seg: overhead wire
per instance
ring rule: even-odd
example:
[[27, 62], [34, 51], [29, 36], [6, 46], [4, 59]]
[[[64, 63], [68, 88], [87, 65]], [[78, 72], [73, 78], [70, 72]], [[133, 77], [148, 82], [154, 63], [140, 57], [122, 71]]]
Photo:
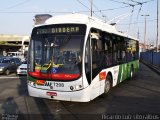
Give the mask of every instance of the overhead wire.
[[119, 3], [128, 5], [132, 6], [134, 5], [129, 3], [123, 2], [122, 2], [115, 0], [108, 0], [111, 1]]
[[[98, 17], [99, 18], [103, 18], [99, 16], [95, 13], [98, 12], [99, 12], [103, 15], [105, 14], [101, 12], [104, 12], [114, 10], [125, 8], [129, 7], [133, 7], [132, 8], [137, 5], [141, 5], [141, 6], [138, 13], [137, 18], [138, 21], [138, 17], [142, 7], [142, 4], [145, 3], [150, 2], [155, 0], [150, 0], [142, 2], [138, 2], [134, 0], [127, 0], [129, 1], [137, 3], [138, 4], [134, 4], [134, 5], [129, 3], [117, 1], [118, 0], [109, 0], [111, 1], [116, 2], [127, 5], [125, 6], [115, 8], [103, 9], [102, 10], [98, 9], [98, 8], [93, 2], [93, 6], [98, 10], [95, 10], [93, 11], [94, 15]], [[66, 13], [73, 13], [71, 12], [55, 11], [50, 11], [46, 12], [45, 10], [45, 12], [41, 11], [37, 12], [36, 10], [36, 12], [32, 11], [26, 11], [22, 12], [16, 11], [3, 11], [6, 9], [8, 10], [26, 3], [30, 1], [28, 0], [26, 0], [20, 3], [18, 3], [9, 7], [5, 8], [0, 10], [0, 13], [56, 13], [54, 14], [59, 13], [59, 14]], [[87, 12], [91, 12], [90, 11], [90, 8], [84, 4], [79, 0], [77, 0], [79, 3], [89, 10], [89, 11], [77, 11], [77, 13]]]
[[[91, 9], [84, 4], [79, 0], [77, 0], [79, 3], [91, 11]], [[99, 18], [102, 18], [96, 14], [93, 12], [93, 14]]]
[[79, 0], [77, 0], [79, 3], [89, 10], [92, 10], [84, 4]]
[[60, 12], [56, 11], [58, 12], [51, 11], [45, 12], [47, 11], [9, 11], [5, 12], [1, 11], [3, 12], [0, 11], [0, 13], [5, 13], [3, 14], [8, 13], [17, 13], [22, 14], [27, 13], [25, 14], [29, 13], [27, 14], [40, 13], [45, 13], [43, 14], [48, 13], [55, 13], [59, 14], [66, 13], [74, 13], [72, 12], [63, 12], [65, 11], [62, 12], [58, 11]]
[[[137, 28], [136, 27], [136, 22], [137, 20], [138, 22], [139, 15], [142, 8], [143, 2], [139, 2], [134, 0], [126, 0], [134, 3], [138, 3], [136, 4], [141, 6], [140, 7], [138, 11], [137, 18], [136, 16], [136, 21], [134, 23], [135, 23], [133, 28]], [[139, 29], [138, 25], [137, 23], [138, 31]], [[135, 30], [136, 29], [134, 29], [134, 30]]]
[[[144, 4], [140, 4], [140, 9], [139, 7], [138, 13], [136, 19], [136, 21], [139, 21], [139, 16], [142, 9], [142, 5]], [[136, 28], [136, 24], [138, 29], [138, 34], [139, 32], [139, 27], [137, 22], [137, 25], [135, 22], [133, 29], [134, 28]], [[137, 29], [134, 29], [135, 30]]]
[[[136, 24], [139, 32], [139, 28], [138, 23], [135, 22], [139, 20], [139, 16], [142, 9], [143, 4], [146, 3], [147, 3], [155, 0], [151, 0], [140, 2], [133, 0], [128, 0], [126, 1], [130, 1], [136, 3], [138, 4], [136, 5], [140, 5], [140, 7], [138, 11], [137, 18], [136, 16], [136, 21], [133, 23], [135, 23], [133, 28], [135, 29], [133, 30], [137, 30], [134, 28], [136, 28]], [[137, 31], [135, 31], [135, 32], [136, 32]]]
[[129, 5], [121, 7], [106, 9], [107, 10], [99, 10], [102, 11], [106, 11], [117, 10], [118, 9], [130, 7]]
[[[144, 3], [147, 3], [155, 0], [148, 0], [148, 1], [139, 2], [134, 0], [126, 0], [132, 2], [132, 3], [127, 3], [122, 1], [117, 1], [117, 0], [109, 0], [114, 2], [121, 3], [121, 4], [126, 4], [132, 7], [133, 8], [131, 13], [132, 13], [130, 18], [129, 24], [128, 24], [129, 26], [128, 26], [128, 31], [127, 31], [129, 35], [130, 27], [131, 26], [132, 18], [133, 17], [134, 8], [136, 5], [140, 5], [139, 11], [138, 11], [138, 14], [137, 14], [137, 20], [136, 21], [138, 21], [139, 15], [140, 13], [142, 8], [142, 6]], [[134, 24], [134, 28], [136, 26], [136, 22], [134, 22], [135, 24]], [[134, 4], [133, 4], [134, 3]], [[137, 27], [138, 27], [138, 26]]]
[[[99, 11], [102, 15], [103, 16], [99, 18], [101, 18], [101, 20], [104, 15], [104, 13], [93, 3], [92, 2], [93, 8], [94, 6], [97, 10], [98, 13]], [[90, 0], [87, 1], [90, 3]], [[95, 12], [94, 10], [93, 12]]]
[[[140, 23], [144, 23], [144, 21], [140, 21], [142, 22], [136, 22], [125, 24], [118, 24], [118, 26], [124, 25], [135, 24]], [[158, 20], [156, 19], [150, 19], [152, 20], [147, 20], [147, 22], [150, 22]]]
[[133, 0], [126, 0], [129, 1], [134, 2], [140, 4], [147, 3], [152, 1], [156, 1], [154, 0], [150, 0], [142, 2], [140, 2]]
[[[1, 10], [0, 9], [0, 13], [73, 13], [71, 12], [57, 11], [51, 11], [45, 12], [47, 11], [43, 12], [45, 11], [38, 11], [40, 12], [35, 11], [37, 12], [33, 11], [4, 11], [5, 9], [9, 10], [7, 9], [11, 8], [10, 9], [18, 6], [24, 4], [30, 0], [25, 0], [27, 1], [24, 1], [15, 5], [11, 6], [4, 9], [3, 8], [3, 11]], [[109, 11], [121, 9], [129, 7], [130, 7], [132, 6], [128, 5], [120, 7], [106, 9], [102, 9], [102, 10], [99, 9], [94, 5], [96, 8], [97, 9], [99, 10], [95, 10], [92, 12], [96, 13], [94, 12], [102, 12], [105, 11], [103, 12]], [[76, 11], [79, 13], [86, 12], [90, 12], [90, 9], [89, 7], [88, 7], [79, 0], [76, 0], [86, 8], [89, 10], [89, 11]]]
[[[134, 0], [126, 0], [129, 1], [136, 3], [137, 4], [134, 4], [135, 5], [143, 4], [146, 3], [151, 2], [156, 0], [150, 0], [142, 2], [138, 2]], [[109, 0], [111, 1], [123, 4], [127, 4], [128, 5], [133, 6], [133, 4], [127, 3], [125, 2], [114, 0]]]
[[140, 2], [133, 0], [126, 0], [128, 1], [139, 4], [142, 4], [142, 2]]
[[[40, 12], [34, 11], [19, 11], [21, 12], [17, 11], [6, 11], [8, 12], [4, 11], [0, 11], [0, 13], [73, 13], [71, 11], [67, 12], [61, 11], [51, 11], [45, 12], [47, 11], [43, 12], [45, 11], [38, 11]], [[124, 6], [120, 7], [112, 8], [99, 10], [95, 10], [92, 12], [98, 12], [103, 11], [107, 12], [108, 11], [116, 10], [126, 8], [131, 6]], [[76, 13], [91, 12], [89, 11], [76, 11]]]
[[12, 5], [8, 7], [0, 9], [0, 11], [3, 11], [11, 9], [19, 6], [25, 4], [29, 2], [31, 0], [25, 0], [25, 1], [18, 3], [14, 5]]
[[114, 0], [109, 0], [115, 2], [122, 4], [125, 4], [131, 6], [132, 7], [131, 14], [129, 21], [129, 23], [127, 33], [129, 35], [131, 24], [130, 23], [132, 22], [133, 12], [134, 14], [134, 9], [136, 5], [137, 4], [133, 4], [120, 1]]
[[127, 34], [129, 35], [131, 24], [130, 24], [132, 21], [132, 19], [134, 11], [134, 5], [132, 8], [130, 19], [129, 23], [128, 30]]

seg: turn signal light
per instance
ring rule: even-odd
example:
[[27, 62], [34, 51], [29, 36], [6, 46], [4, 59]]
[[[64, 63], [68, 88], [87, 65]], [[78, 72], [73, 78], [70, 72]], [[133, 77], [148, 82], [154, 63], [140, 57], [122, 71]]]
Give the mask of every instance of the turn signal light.
[[43, 80], [36, 80], [36, 84], [40, 85], [44, 85], [45, 83], [45, 81]]

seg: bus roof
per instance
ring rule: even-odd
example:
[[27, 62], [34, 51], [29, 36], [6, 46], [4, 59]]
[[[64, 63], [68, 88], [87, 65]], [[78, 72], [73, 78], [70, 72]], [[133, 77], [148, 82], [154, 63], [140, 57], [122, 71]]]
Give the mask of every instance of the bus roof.
[[116, 34], [121, 36], [128, 37], [135, 40], [139, 40], [138, 39], [130, 36], [124, 33], [120, 32], [116, 30], [115, 26], [111, 25], [107, 23], [105, 23], [101, 20], [97, 18], [82, 14], [74, 13], [75, 14], [70, 14], [60, 15], [54, 16], [46, 20], [44, 24], [35, 26], [35, 27], [40, 26], [54, 24], [85, 24], [91, 27], [99, 29], [103, 31], [106, 31], [110, 33]]

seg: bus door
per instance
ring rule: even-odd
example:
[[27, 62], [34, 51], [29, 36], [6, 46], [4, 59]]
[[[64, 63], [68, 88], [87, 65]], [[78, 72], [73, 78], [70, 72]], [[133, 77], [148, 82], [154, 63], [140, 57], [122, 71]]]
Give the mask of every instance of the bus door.
[[96, 34], [91, 28], [90, 36], [89, 34], [88, 40], [86, 44], [85, 57], [85, 66], [86, 76], [89, 84], [92, 90], [91, 97], [94, 97], [99, 94], [100, 87], [99, 74], [102, 69], [101, 68], [102, 64], [103, 65], [101, 61], [101, 57], [102, 43], [100, 39], [100, 36], [98, 32], [96, 30]]

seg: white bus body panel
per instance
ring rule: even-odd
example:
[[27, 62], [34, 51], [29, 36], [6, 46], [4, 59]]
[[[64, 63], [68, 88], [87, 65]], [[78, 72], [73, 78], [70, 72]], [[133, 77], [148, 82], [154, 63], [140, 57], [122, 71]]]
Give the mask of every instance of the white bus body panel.
[[[53, 91], [38, 89], [28, 85], [28, 89], [29, 93], [30, 96], [44, 98], [58, 100], [70, 101], [83, 102], [87, 102], [91, 100], [90, 97], [90, 88], [88, 87], [84, 89], [77, 91], [67, 92], [61, 91], [63, 92], [59, 91]], [[53, 96], [53, 98], [49, 97], [51, 96], [46, 95], [47, 92], [56, 92], [57, 96]]]
[[[77, 80], [77, 82], [74, 81], [74, 84], [73, 83], [73, 82], [63, 82], [65, 85], [64, 89], [59, 89], [59, 91], [54, 90], [49, 90], [49, 86], [42, 86], [41, 88], [37, 88], [32, 85], [28, 85], [28, 87], [29, 95], [34, 97], [38, 97], [50, 99], [59, 100], [71, 101], [82, 102], [87, 102], [94, 99], [95, 98], [100, 95], [104, 93], [105, 82], [105, 78], [104, 80], [99, 80], [99, 73], [93, 80], [89, 86], [80, 90], [74, 91], [69, 90], [70, 86], [72, 85], [79, 85], [77, 84], [82, 82], [80, 81], [83, 79]], [[118, 72], [119, 66], [116, 66], [114, 67], [102, 70], [100, 73], [102, 72], [106, 72], [106, 75], [109, 72], [111, 72], [113, 76], [113, 85], [114, 87], [117, 83], [118, 76]], [[53, 98], [50, 98], [52, 97], [45, 94], [48, 92], [54, 92], [58, 95], [57, 96], [53, 96]], [[60, 91], [61, 90], [66, 90], [64, 91]], [[88, 80], [83, 80], [86, 81]]]

